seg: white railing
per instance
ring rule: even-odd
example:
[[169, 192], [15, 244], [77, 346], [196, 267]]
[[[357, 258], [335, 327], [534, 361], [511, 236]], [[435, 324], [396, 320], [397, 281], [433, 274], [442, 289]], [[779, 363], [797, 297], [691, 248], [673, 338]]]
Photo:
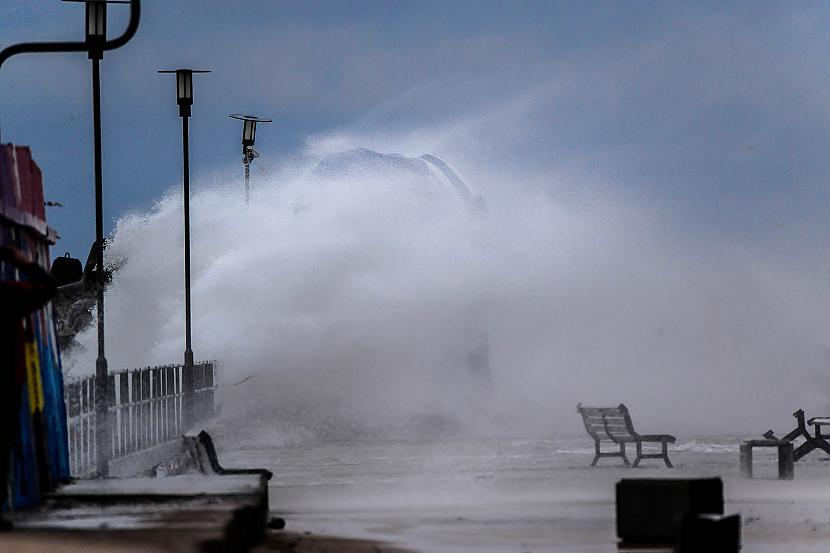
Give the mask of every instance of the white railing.
[[[154, 448], [179, 438], [182, 434], [186, 396], [183, 389], [185, 368], [181, 364], [120, 371], [109, 375], [109, 412], [111, 461]], [[70, 465], [72, 477], [85, 477], [94, 473], [96, 467], [95, 432], [95, 375], [67, 382], [65, 386]], [[215, 362], [208, 361], [193, 365], [194, 396], [193, 401], [194, 422], [206, 418], [214, 412]]]

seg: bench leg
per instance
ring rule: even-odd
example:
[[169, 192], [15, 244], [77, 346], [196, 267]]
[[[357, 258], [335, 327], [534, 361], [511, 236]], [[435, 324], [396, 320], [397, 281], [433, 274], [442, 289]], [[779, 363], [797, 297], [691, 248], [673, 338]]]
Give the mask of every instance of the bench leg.
[[625, 442], [620, 442], [619, 447], [620, 445], [620, 455], [622, 458], [624, 462], [625, 466], [631, 466], [631, 464], [626, 455], [625, 446]]
[[817, 447], [817, 443], [815, 439], [810, 438], [798, 447], [794, 452], [794, 460], [798, 461], [812, 451]]
[[636, 443], [636, 457], [633, 464], [633, 467], [637, 467], [642, 459], [642, 442], [638, 441]]
[[794, 453], [791, 441], [778, 446], [778, 465], [779, 479], [786, 480], [792, 480], [794, 477]]
[[753, 469], [752, 465], [753, 461], [752, 456], [752, 446], [749, 444], [741, 444], [740, 447], [739, 460], [740, 470], [743, 476], [751, 479], [753, 476]]
[[668, 456], [668, 447], [667, 449], [668, 444], [665, 440], [662, 443], [662, 455], [667, 468], [673, 468], [673, 466]]
[[598, 440], [595, 440], [595, 456], [591, 464], [592, 467], [595, 467], [598, 462], [600, 458], [600, 444]]

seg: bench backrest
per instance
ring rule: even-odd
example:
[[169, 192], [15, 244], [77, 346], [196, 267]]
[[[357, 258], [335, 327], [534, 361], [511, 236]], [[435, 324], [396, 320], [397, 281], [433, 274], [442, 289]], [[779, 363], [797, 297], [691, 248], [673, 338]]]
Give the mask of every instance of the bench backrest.
[[206, 431], [202, 430], [199, 434], [187, 433], [182, 436], [185, 447], [187, 448], [198, 470], [204, 474], [215, 474], [219, 475], [234, 474], [258, 474], [263, 476], [268, 480], [272, 479], [273, 473], [266, 469], [232, 469], [222, 467], [218, 459], [212, 438]]
[[597, 440], [606, 440], [617, 441], [621, 439], [634, 438], [638, 436], [634, 429], [628, 409], [624, 404], [614, 407], [584, 407], [580, 404], [576, 407], [582, 417], [587, 433]]

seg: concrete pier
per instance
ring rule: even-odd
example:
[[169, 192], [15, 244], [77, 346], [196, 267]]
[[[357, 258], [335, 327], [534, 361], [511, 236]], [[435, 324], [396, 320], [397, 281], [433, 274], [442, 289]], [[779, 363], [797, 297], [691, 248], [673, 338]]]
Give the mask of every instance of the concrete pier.
[[47, 551], [54, 553], [82, 550], [86, 553], [101, 551], [227, 552], [240, 553], [249, 551], [264, 535], [268, 518], [268, 488], [265, 478], [257, 475], [206, 476], [198, 473], [162, 478], [119, 479], [80, 481], [63, 487], [48, 496], [43, 508], [36, 512], [14, 513], [8, 517], [14, 525], [15, 530], [0, 535], [0, 553], [28, 551]]

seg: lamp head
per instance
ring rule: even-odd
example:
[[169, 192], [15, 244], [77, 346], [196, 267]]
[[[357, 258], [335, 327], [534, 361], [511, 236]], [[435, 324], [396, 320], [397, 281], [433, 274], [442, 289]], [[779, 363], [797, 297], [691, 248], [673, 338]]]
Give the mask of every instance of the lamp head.
[[231, 114], [229, 117], [243, 121], [243, 134], [242, 138], [243, 152], [244, 153], [248, 147], [253, 147], [255, 140], [257, 123], [270, 123], [272, 120], [251, 115], [235, 114]]
[[103, 51], [106, 40], [107, 4], [111, 3], [130, 4], [129, 0], [63, 0], [71, 2], [83, 2], [86, 6], [86, 14], [85, 37], [88, 49], [90, 59], [101, 59], [103, 56]]
[[191, 107], [193, 103], [192, 76], [195, 73], [210, 73], [210, 70], [196, 70], [184, 68], [173, 70], [160, 70], [159, 73], [175, 73], [176, 77], [177, 103], [179, 107], [179, 115], [182, 117], [189, 117], [191, 114]]

